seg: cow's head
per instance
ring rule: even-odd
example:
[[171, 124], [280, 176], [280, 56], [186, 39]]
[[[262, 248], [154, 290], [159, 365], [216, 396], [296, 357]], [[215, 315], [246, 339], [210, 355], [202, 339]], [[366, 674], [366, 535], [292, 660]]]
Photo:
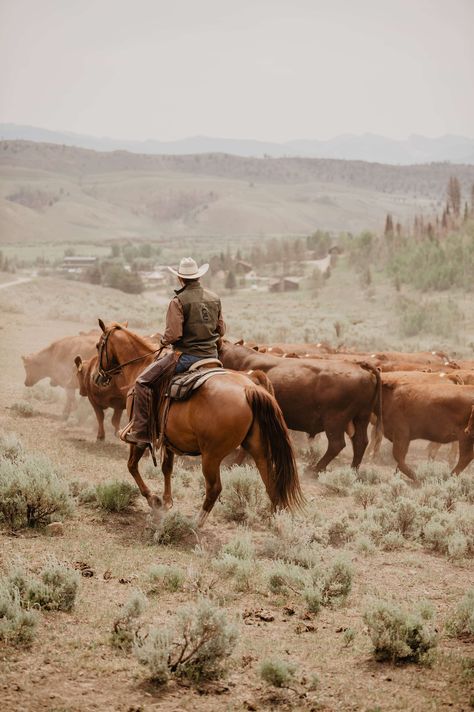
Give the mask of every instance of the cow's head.
[[25, 370], [25, 378], [24, 385], [28, 387], [34, 386], [36, 383], [47, 375], [44, 371], [42, 362], [37, 359], [32, 355], [21, 356]]
[[81, 396], [87, 396], [87, 393], [84, 373], [85, 369], [85, 365], [80, 355], [75, 357], [74, 362], [76, 366], [76, 370], [79, 387], [79, 391]]

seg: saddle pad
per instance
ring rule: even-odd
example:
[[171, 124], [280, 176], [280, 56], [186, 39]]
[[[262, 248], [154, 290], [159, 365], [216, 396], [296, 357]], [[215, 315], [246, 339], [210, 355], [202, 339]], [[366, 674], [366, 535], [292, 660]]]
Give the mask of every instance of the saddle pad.
[[168, 388], [167, 396], [174, 400], [186, 400], [193, 392], [197, 390], [210, 378], [217, 375], [229, 373], [229, 371], [219, 367], [219, 368], [190, 372], [186, 372], [173, 377]]

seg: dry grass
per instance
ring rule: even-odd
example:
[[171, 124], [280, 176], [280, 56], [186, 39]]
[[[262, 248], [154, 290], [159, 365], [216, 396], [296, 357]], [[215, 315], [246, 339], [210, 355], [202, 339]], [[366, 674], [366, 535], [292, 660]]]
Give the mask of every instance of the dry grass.
[[[180, 543], [180, 537], [170, 536], [166, 546], [151, 540], [147, 504], [139, 497], [133, 507], [114, 514], [85, 504], [83, 498], [99, 484], [127, 477], [127, 448], [113, 438], [109, 423], [106, 443], [95, 443], [95, 418], [60, 420], [61, 403], [47, 397], [32, 399], [39, 415], [26, 420], [5, 409], [0, 415], [1, 447], [10, 464], [27, 452], [45, 456], [76, 498], [75, 510], [65, 522], [63, 536], [46, 538], [30, 528], [13, 537], [3, 530], [1, 568], [5, 576], [21, 556], [27, 570], [37, 579], [46, 553], [83, 573], [72, 613], [53, 611], [40, 614], [29, 649], [13, 648], [14, 636], [4, 641], [2, 704], [13, 712], [30, 708], [90, 712], [97, 709], [191, 709], [202, 712], [223, 708], [238, 712], [248, 705], [263, 709], [280, 704], [282, 709], [383, 710], [469, 709], [470, 690], [469, 661], [474, 655], [474, 644], [469, 636], [450, 637], [443, 624], [453, 616], [472, 582], [473, 558], [465, 554], [473, 513], [472, 464], [454, 488], [439, 468], [430, 468], [422, 488], [414, 490], [394, 476], [392, 464], [363, 468], [346, 494], [336, 496], [312, 476], [302, 479], [308, 504], [301, 516], [266, 517], [267, 496], [251, 495], [252, 508], [238, 489], [236, 510], [247, 529], [224, 513], [225, 502], [235, 495], [224, 473], [222, 503], [216, 506], [204, 530]], [[160, 692], [143, 681], [152, 674], [131, 653], [110, 647], [111, 632], [135, 589], [148, 592], [148, 605], [132, 624], [132, 647], [137, 632], [172, 629], [178, 608], [195, 605], [202, 595], [221, 608], [228, 621], [237, 619], [241, 635], [226, 663], [230, 677], [221, 683], [200, 683], [199, 692], [172, 677]], [[279, 305], [269, 297], [238, 294], [223, 301], [227, 321], [243, 333], [263, 329], [259, 313], [267, 306], [273, 336], [285, 323], [290, 308], [295, 316], [289, 335], [302, 340], [305, 328], [333, 337], [335, 320], [345, 321], [347, 338], [382, 347], [396, 337], [390, 327], [390, 287], [379, 285], [375, 274], [376, 300], [367, 306], [367, 299], [330, 280], [309, 311], [303, 295], [283, 295]], [[60, 320], [72, 315], [91, 326], [99, 305], [106, 315], [126, 317], [127, 304], [121, 297], [78, 284], [71, 285], [67, 300], [59, 298], [58, 283], [47, 281], [15, 288], [23, 300], [24, 314], [7, 314], [1, 339], [9, 348], [0, 350], [0, 369], [5, 406], [23, 398], [23, 370], [19, 354], [38, 349], [53, 339], [79, 330], [80, 324]], [[416, 601], [428, 597], [433, 605], [439, 631], [436, 657], [431, 667], [381, 665], [370, 661], [373, 647], [361, 617], [374, 594], [410, 612]], [[196, 463], [188, 470], [177, 459], [173, 514], [193, 525], [202, 497], [202, 477]], [[263, 684], [259, 667], [266, 660], [288, 661], [296, 666], [298, 684], [278, 689]], [[159, 328], [163, 305], [150, 307], [147, 295], [129, 307], [133, 317]], [[297, 578], [274, 594], [267, 586], [269, 572], [283, 571]], [[351, 562], [350, 591], [347, 595], [349, 577], [334, 565], [339, 556]], [[257, 471], [248, 468], [248, 492], [261, 485]], [[333, 467], [348, 467], [351, 453], [347, 447]], [[422, 462], [425, 450], [414, 443], [409, 457]], [[159, 471], [147, 482], [161, 494], [162, 479]], [[407, 345], [429, 345], [424, 338], [408, 340]], [[441, 526], [426, 537], [428, 521]], [[59, 309], [56, 320], [46, 317], [52, 306]], [[269, 702], [269, 695], [279, 695], [278, 702]], [[303, 678], [305, 698], [299, 697]], [[363, 324], [351, 324], [362, 315]]]

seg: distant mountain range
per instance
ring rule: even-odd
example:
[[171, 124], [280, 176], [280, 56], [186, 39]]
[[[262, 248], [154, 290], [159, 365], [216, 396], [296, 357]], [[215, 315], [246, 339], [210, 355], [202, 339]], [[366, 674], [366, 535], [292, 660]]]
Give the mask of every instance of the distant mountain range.
[[145, 141], [119, 140], [106, 137], [97, 137], [13, 124], [0, 124], [0, 140], [24, 140], [73, 146], [104, 152], [122, 150], [143, 154], [178, 155], [220, 153], [248, 157], [302, 157], [359, 160], [387, 164], [409, 165], [436, 162], [449, 162], [459, 164], [474, 164], [474, 138], [452, 135], [430, 138], [415, 134], [404, 140], [396, 140], [372, 134], [354, 135], [341, 135], [325, 141], [303, 139], [280, 143], [241, 139], [232, 139], [197, 136], [167, 142], [150, 139]]

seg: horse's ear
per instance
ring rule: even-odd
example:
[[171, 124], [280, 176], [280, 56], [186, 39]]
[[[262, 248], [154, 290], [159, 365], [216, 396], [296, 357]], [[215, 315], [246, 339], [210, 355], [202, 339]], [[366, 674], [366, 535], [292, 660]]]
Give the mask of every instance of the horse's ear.
[[81, 372], [83, 368], [83, 364], [81, 356], [79, 356], [79, 355], [75, 357], [74, 361], [78, 372]]
[[105, 333], [106, 329], [105, 325], [102, 319], [99, 318], [98, 321], [100, 327], [103, 332]]
[[27, 356], [22, 355], [21, 358], [24, 364], [25, 363], [26, 363], [27, 358], [25, 357]]
[[239, 339], [239, 340], [235, 342], [235, 345], [242, 345], [244, 344], [244, 340], [243, 339]]
[[122, 325], [123, 327], [128, 328], [128, 320], [127, 320], [123, 322]]

